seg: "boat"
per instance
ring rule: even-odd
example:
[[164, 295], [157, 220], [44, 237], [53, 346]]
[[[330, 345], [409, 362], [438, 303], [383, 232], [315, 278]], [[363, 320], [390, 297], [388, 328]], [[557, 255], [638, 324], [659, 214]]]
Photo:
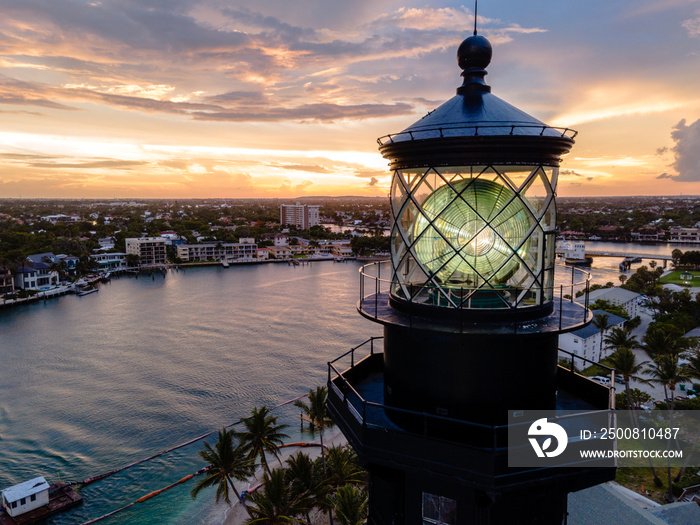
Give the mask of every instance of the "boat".
[[585, 243], [581, 241], [569, 241], [563, 240], [557, 248], [557, 252], [563, 256], [566, 264], [576, 266], [590, 266], [592, 263], [592, 257], [586, 256], [585, 251]]
[[100, 291], [98, 289], [93, 287], [94, 288], [85, 289], [78, 292], [77, 293], [78, 296], [83, 296]]
[[230, 264], [226, 261], [221, 261], [222, 266], [225, 268], [229, 268], [230, 266]]
[[[82, 504], [83, 500], [70, 483], [57, 483], [49, 485], [42, 476], [23, 483], [3, 490], [3, 504], [0, 508], [0, 525], [31, 525], [44, 522], [51, 516]], [[10, 492], [27, 492], [27, 498], [34, 496], [35, 505], [27, 504], [27, 511], [19, 511], [17, 504], [13, 510], [8, 501], [9, 497], [4, 497]], [[14, 503], [18, 503], [15, 499]]]

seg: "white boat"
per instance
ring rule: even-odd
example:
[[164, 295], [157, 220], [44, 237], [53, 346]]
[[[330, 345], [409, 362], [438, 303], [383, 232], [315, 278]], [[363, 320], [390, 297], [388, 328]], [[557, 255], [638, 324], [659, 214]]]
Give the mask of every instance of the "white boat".
[[86, 289], [78, 292], [77, 294], [78, 296], [82, 296], [97, 292], [100, 291], [96, 288], [89, 288], [91, 289]]
[[585, 255], [585, 242], [581, 241], [571, 241], [563, 240], [557, 248], [557, 253], [563, 256], [566, 264], [578, 266], [590, 266], [592, 262], [592, 258]]

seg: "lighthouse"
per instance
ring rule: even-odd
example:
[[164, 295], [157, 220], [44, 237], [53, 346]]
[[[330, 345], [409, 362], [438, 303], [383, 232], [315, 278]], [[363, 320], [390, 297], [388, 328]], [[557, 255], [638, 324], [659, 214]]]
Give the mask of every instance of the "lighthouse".
[[[555, 285], [556, 190], [560, 161], [574, 145], [575, 130], [551, 127], [492, 94], [485, 79], [492, 56], [491, 42], [475, 33], [460, 44], [456, 56], [463, 80], [455, 96], [404, 130], [377, 139], [392, 172], [390, 199], [392, 220], [390, 261], [366, 265], [361, 271], [358, 313], [383, 327], [383, 338], [374, 338], [329, 364], [329, 411], [369, 471], [369, 524], [565, 524], [568, 493], [614, 478], [614, 469], [578, 464], [565, 467], [509, 468], [507, 431], [522, 410], [574, 410], [605, 411], [611, 407], [611, 390], [558, 365], [558, 335], [590, 324], [592, 316], [587, 303], [588, 274], [574, 268], [566, 285]], [[577, 291], [584, 295], [583, 303], [572, 302]]]

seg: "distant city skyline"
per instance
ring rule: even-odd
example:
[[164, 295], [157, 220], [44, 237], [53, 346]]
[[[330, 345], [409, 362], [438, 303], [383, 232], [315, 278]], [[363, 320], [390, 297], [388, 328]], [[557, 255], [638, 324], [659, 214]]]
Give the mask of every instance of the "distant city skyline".
[[[400, 131], [451, 97], [461, 80], [456, 62], [457, 45], [473, 31], [473, 2], [357, 1], [342, 3], [299, 0], [292, 9], [284, 1], [210, 0], [0, 0], [0, 198], [291, 198], [309, 195], [388, 195], [391, 173], [377, 149], [376, 137]], [[700, 0], [554, 2], [546, 0], [485, 2], [479, 4], [478, 32], [490, 40], [495, 51], [486, 79], [494, 94], [550, 125], [577, 129], [576, 145], [561, 167], [559, 196], [700, 194]]]

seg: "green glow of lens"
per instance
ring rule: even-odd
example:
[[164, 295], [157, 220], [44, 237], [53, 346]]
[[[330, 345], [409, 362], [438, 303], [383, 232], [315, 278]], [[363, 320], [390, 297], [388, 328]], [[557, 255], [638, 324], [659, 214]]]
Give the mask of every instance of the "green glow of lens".
[[423, 214], [418, 217], [413, 226], [414, 239], [420, 237], [414, 246], [417, 259], [443, 283], [480, 283], [485, 279], [493, 286], [503, 285], [518, 268], [521, 261], [515, 256], [516, 248], [521, 258], [529, 250], [530, 239], [519, 247], [529, 232], [531, 224], [529, 217], [521, 200], [515, 197], [514, 191], [501, 184], [492, 181], [479, 179], [467, 179], [438, 188], [422, 204]]

